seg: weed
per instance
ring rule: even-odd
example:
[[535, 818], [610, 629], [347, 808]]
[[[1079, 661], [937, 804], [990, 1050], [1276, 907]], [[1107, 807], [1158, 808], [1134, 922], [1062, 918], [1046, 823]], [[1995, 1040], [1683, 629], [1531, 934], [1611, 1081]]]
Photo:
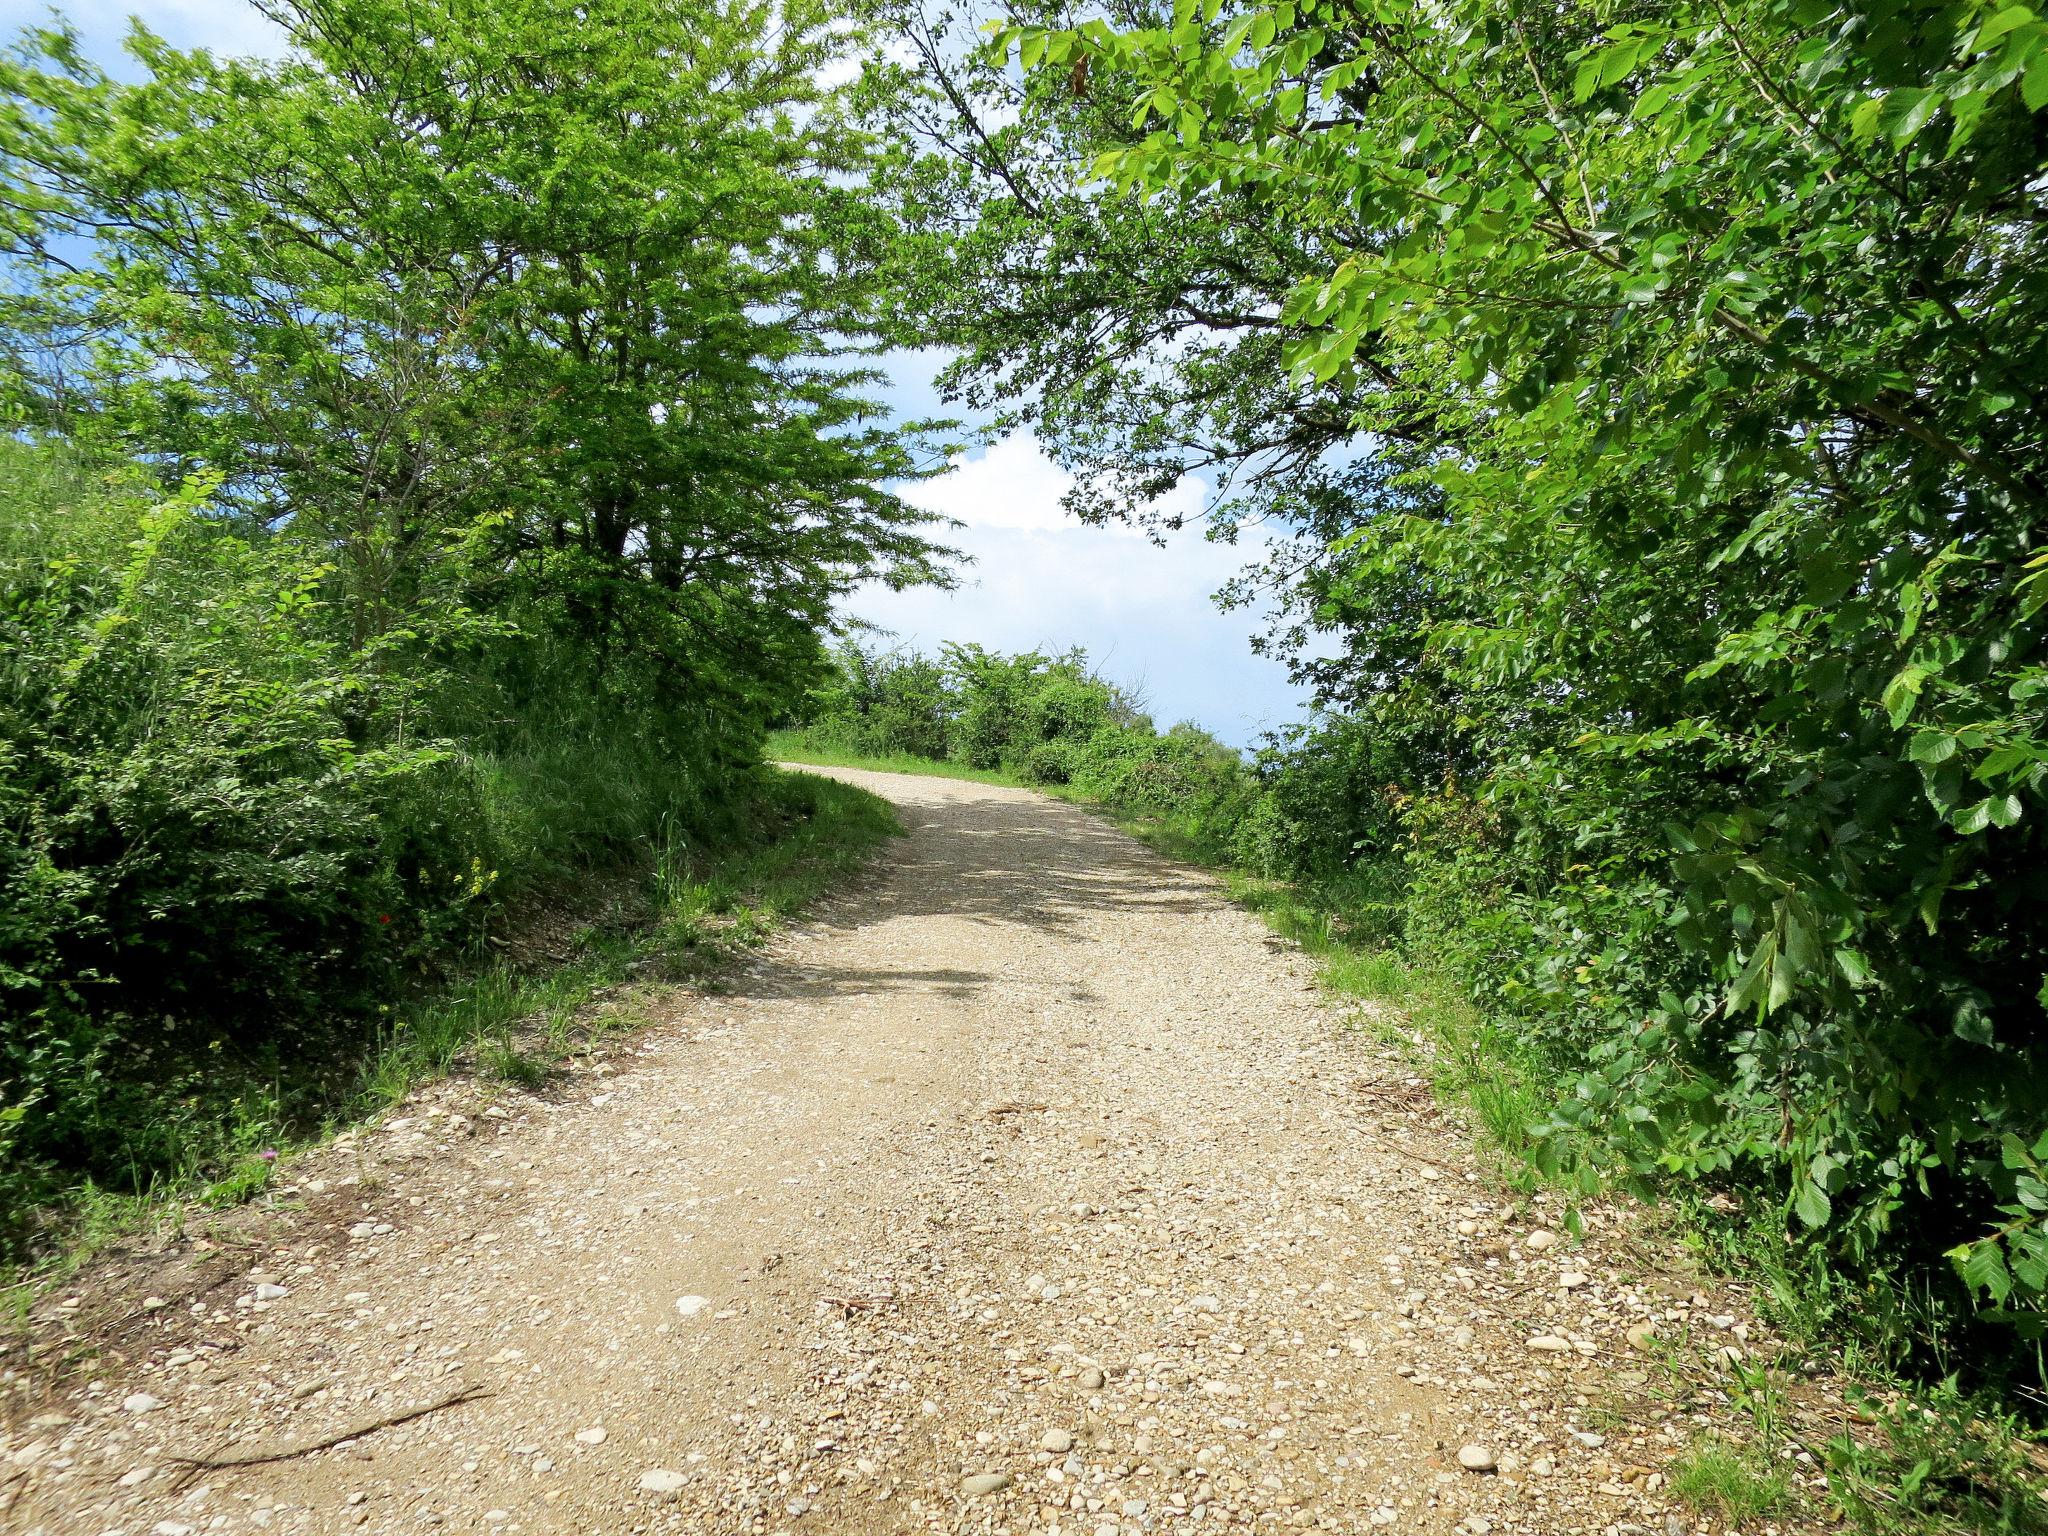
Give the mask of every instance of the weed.
[[543, 1085], [551, 1075], [551, 1065], [542, 1055], [522, 1050], [509, 1036], [482, 1041], [478, 1050], [480, 1065], [489, 1074], [517, 1087], [531, 1091]]
[[1787, 1507], [1791, 1494], [1790, 1478], [1783, 1470], [1769, 1465], [1757, 1452], [1739, 1447], [1714, 1436], [1698, 1442], [1672, 1463], [1667, 1476], [1673, 1496], [1736, 1527], [1774, 1514]]
[[2048, 1464], [2039, 1442], [2024, 1435], [2016, 1418], [1958, 1390], [1954, 1380], [1896, 1403], [1865, 1402], [1862, 1406], [1877, 1422], [1876, 1434], [1838, 1435], [1824, 1448], [1830, 1498], [1857, 1528], [1874, 1536], [2039, 1536], [2048, 1533], [2048, 1484], [2042, 1480]]

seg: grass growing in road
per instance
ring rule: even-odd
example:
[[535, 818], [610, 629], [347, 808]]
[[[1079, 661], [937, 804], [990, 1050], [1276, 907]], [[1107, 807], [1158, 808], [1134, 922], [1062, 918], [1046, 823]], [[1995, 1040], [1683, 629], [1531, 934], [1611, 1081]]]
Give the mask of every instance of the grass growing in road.
[[1761, 1463], [1755, 1454], [1717, 1439], [1706, 1439], [1693, 1447], [1670, 1466], [1669, 1477], [1672, 1495], [1702, 1512], [1714, 1514], [1733, 1528], [1771, 1515], [1784, 1508], [1790, 1496], [1790, 1480], [1783, 1471]]

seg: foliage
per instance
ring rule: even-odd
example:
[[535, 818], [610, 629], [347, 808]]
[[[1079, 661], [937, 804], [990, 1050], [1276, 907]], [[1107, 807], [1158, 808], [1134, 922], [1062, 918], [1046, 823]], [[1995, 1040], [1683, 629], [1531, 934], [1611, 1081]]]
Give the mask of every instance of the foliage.
[[1260, 575], [1289, 605], [1277, 632], [1330, 712], [1329, 728], [1294, 746], [1302, 859], [1372, 872], [1411, 953], [1433, 948], [1493, 1015], [1537, 1039], [1569, 1083], [1546, 1127], [1560, 1166], [1587, 1148], [1636, 1177], [1711, 1181], [1757, 1195], [1850, 1275], [1936, 1284], [1942, 1319], [2038, 1335], [2048, 1294], [2043, 883], [2048, 677], [2042, 666], [2045, 347], [2041, 114], [2048, 101], [2048, 24], [2023, 5], [1907, 2], [1872, 12], [1809, 0], [1689, 0], [1542, 11], [1477, 0], [1450, 13], [1406, 0], [1180, 1], [1083, 13], [1018, 5], [990, 51], [967, 64], [927, 47], [927, 91], [900, 119], [929, 146], [891, 185], [938, 232], [965, 206], [983, 216], [911, 253], [913, 299], [960, 355], [951, 383], [969, 399], [1006, 400], [1076, 467], [1078, 511], [1128, 517], [1191, 471], [1215, 478], [1220, 529], [1255, 517], [1293, 532]]
[[835, 672], [811, 694], [797, 716], [792, 750], [849, 753], [867, 761], [894, 756], [951, 763], [978, 773], [1002, 772], [1028, 783], [1065, 786], [1122, 814], [1222, 820], [1219, 805], [1244, 798], [1248, 787], [1239, 755], [1191, 724], [1159, 733], [1135, 696], [1092, 671], [1079, 649], [1053, 658], [1031, 652], [1003, 655], [972, 645], [948, 645], [940, 659], [867, 649], [848, 641], [835, 652]]
[[0, 245], [7, 259], [0, 388], [13, 429], [0, 458], [0, 819], [1, 1132], [8, 1154], [0, 1217], [18, 1236], [35, 1200], [89, 1179], [131, 1189], [209, 1165], [347, 1097], [354, 1063], [412, 991], [481, 964], [525, 912], [746, 842], [775, 801], [758, 763], [765, 725], [821, 675], [831, 605], [858, 582], [944, 580], [928, 523], [889, 487], [922, 473], [923, 432], [880, 423], [863, 357], [880, 339], [875, 259], [892, 219], [866, 192], [884, 150], [853, 118], [872, 85], [836, 67], [867, 48], [864, 22], [837, 6], [453, 1], [305, 0], [269, 9], [291, 44], [278, 60], [221, 60], [132, 33], [132, 83], [91, 63], [64, 29], [31, 32], [0, 64]]
[[2039, 1495], [2039, 1442], [2028, 1442], [2014, 1416], [1963, 1396], [1950, 1378], [1916, 1400], [1863, 1405], [1879, 1423], [1877, 1435], [1838, 1435], [1824, 1449], [1831, 1498], [1859, 1529], [1887, 1534], [1995, 1533], [1999, 1536], [2037, 1536], [2048, 1531], [2048, 1506]]

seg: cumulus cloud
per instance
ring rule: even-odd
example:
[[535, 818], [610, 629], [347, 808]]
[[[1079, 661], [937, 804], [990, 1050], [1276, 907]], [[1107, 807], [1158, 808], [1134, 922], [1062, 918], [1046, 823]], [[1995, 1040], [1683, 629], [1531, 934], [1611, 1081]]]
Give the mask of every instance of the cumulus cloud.
[[[930, 650], [947, 641], [976, 642], [995, 649], [1057, 651], [1079, 645], [1109, 675], [1142, 691], [1161, 725], [1191, 718], [1239, 747], [1300, 715], [1300, 698], [1281, 665], [1252, 654], [1248, 639], [1262, 622], [1255, 614], [1218, 612], [1211, 595], [1264, 549], [1257, 541], [1235, 546], [1214, 543], [1189, 530], [1158, 547], [1126, 527], [1087, 527], [1063, 513], [1058, 502], [1071, 481], [1028, 434], [1019, 434], [959, 463], [953, 473], [912, 487], [909, 498], [966, 525], [951, 541], [973, 559], [955, 592], [861, 590], [846, 604], [847, 615], [892, 632], [913, 647]], [[1197, 482], [1176, 489], [1172, 511], [1198, 512], [1204, 490]]]
[[[1046, 456], [1033, 436], [1021, 433], [999, 440], [981, 453], [956, 455], [946, 475], [911, 485], [903, 495], [914, 505], [945, 515], [975, 529], [1005, 528], [1045, 532], [1079, 527], [1062, 509], [1062, 498], [1073, 488], [1074, 477]], [[1140, 537], [1133, 529], [1114, 527], [1103, 530], [1112, 536]], [[1189, 486], [1191, 503], [1199, 505], [1200, 487]]]

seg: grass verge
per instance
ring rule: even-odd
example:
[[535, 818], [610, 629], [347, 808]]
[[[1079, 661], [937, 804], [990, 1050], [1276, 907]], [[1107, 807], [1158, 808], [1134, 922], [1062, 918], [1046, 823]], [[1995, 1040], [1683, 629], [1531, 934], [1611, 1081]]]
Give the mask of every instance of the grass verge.
[[421, 1084], [463, 1064], [523, 1086], [537, 1086], [573, 1046], [642, 1020], [630, 999], [613, 996], [602, 1010], [591, 1004], [640, 980], [704, 980], [736, 956], [762, 943], [796, 913], [862, 865], [900, 826], [889, 804], [863, 791], [817, 776], [776, 772], [767, 781], [752, 835], [724, 848], [663, 855], [625, 908], [571, 929], [551, 954], [526, 963], [490, 963], [396, 1011], [368, 1051], [355, 1062], [344, 1090], [330, 1096], [317, 1118], [287, 1109], [286, 1085], [274, 1085], [268, 1097], [252, 1094], [227, 1156], [131, 1195], [84, 1183], [51, 1218], [42, 1256], [0, 1271], [0, 1326], [25, 1324], [35, 1297], [69, 1278], [106, 1247], [182, 1224], [191, 1205], [230, 1206], [263, 1195], [290, 1156], [392, 1106]]

